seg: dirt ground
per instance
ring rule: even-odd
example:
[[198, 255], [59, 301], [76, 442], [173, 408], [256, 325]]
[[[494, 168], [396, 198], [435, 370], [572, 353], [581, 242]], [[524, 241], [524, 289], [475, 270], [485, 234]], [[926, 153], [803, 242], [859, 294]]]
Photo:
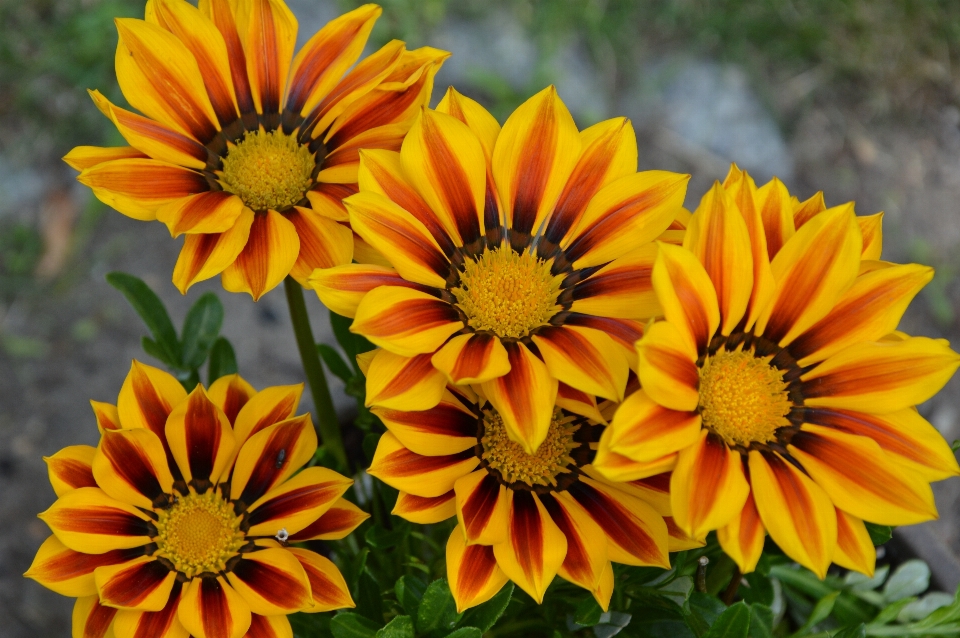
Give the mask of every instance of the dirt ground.
[[[21, 577], [49, 530], [34, 516], [55, 500], [42, 458], [69, 444], [96, 443], [96, 428], [88, 400], [114, 401], [133, 357], [153, 363], [138, 347], [144, 328], [122, 297], [104, 281], [104, 273], [121, 269], [144, 278], [165, 300], [178, 326], [189, 304], [207, 290], [218, 291], [228, 310], [223, 331], [237, 349], [241, 373], [257, 387], [302, 381], [282, 290], [275, 290], [254, 305], [248, 297], [223, 293], [217, 280], [198, 286], [184, 299], [168, 280], [179, 246], [160, 224], [143, 224], [109, 211], [92, 221], [92, 234], [66, 262], [66, 271], [43, 300], [24, 296], [0, 308], [0, 333], [9, 347], [0, 350], [0, 619], [0, 637], [69, 636], [71, 601]], [[920, 260], [938, 267], [937, 280], [913, 305], [900, 327], [907, 332], [951, 339], [957, 348], [960, 252], [960, 111], [946, 104], [911, 122], [881, 118], [866, 120], [857, 110], [833, 103], [811, 104], [790, 115], [788, 142], [794, 175], [786, 184], [802, 200], [817, 190], [825, 190], [828, 206], [855, 199], [861, 215], [884, 210], [884, 258], [895, 261]], [[694, 144], [682, 143], [654, 117], [639, 126], [641, 167], [693, 172], [686, 206], [693, 208], [714, 179], [723, 179], [729, 160]], [[921, 526], [920, 549], [960, 548], [960, 480], [935, 485], [941, 520]], [[950, 441], [960, 436], [960, 378], [955, 378], [938, 396], [920, 408]], [[315, 297], [307, 296], [319, 338], [330, 340], [323, 310]], [[948, 552], [942, 562], [957, 561]]]

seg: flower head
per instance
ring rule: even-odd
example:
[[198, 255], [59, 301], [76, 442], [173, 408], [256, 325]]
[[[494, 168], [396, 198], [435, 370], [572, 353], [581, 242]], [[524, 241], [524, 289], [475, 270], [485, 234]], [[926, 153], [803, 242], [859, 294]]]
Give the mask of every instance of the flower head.
[[334, 20], [313, 36], [294, 58], [297, 21], [282, 0], [208, 0], [196, 7], [183, 0], [148, 0], [144, 20], [118, 19], [117, 78], [126, 100], [143, 115], [113, 105], [97, 91], [91, 93], [98, 107], [117, 127], [130, 146], [117, 148], [77, 147], [65, 158], [99, 199], [131, 218], [164, 222], [173, 236], [187, 235], [172, 277], [182, 293], [195, 283], [220, 274], [226, 290], [251, 294], [256, 300], [289, 274], [302, 283], [315, 268], [325, 268], [364, 259], [363, 249], [356, 251], [341, 199], [356, 191], [359, 147], [397, 150], [420, 107], [429, 101], [435, 73], [448, 53], [429, 48], [406, 52], [403, 42], [395, 41], [357, 62], [381, 8], [367, 4]]
[[629, 480], [650, 474], [650, 466], [674, 468], [669, 491], [676, 524], [696, 539], [715, 529], [722, 546], [745, 573], [755, 568], [767, 533], [790, 556], [823, 577], [831, 561], [850, 569], [872, 574], [876, 555], [863, 521], [887, 525], [908, 525], [937, 517], [929, 482], [960, 473], [950, 447], [914, 408], [940, 390], [960, 364], [960, 358], [945, 341], [909, 336], [895, 330], [909, 302], [932, 277], [932, 269], [914, 264], [899, 265], [881, 261], [881, 216], [855, 217], [852, 203], [826, 210], [821, 193], [801, 204], [776, 179], [758, 189], [748, 175], [734, 166], [723, 185], [716, 184], [704, 197], [691, 219], [682, 247], [661, 244], [651, 277], [665, 318], [652, 324], [637, 345], [641, 388], [625, 400], [601, 440], [595, 465], [609, 479]]
[[688, 176], [659, 171], [637, 172], [637, 145], [631, 122], [623, 118], [602, 122], [581, 132], [551, 86], [521, 105], [501, 127], [483, 107], [450, 89], [435, 111], [424, 109], [397, 152], [375, 150], [361, 152], [360, 192], [344, 200], [355, 232], [383, 255], [380, 264], [353, 264], [315, 272], [310, 281], [323, 302], [336, 312], [356, 318], [350, 329], [383, 348], [368, 376], [367, 396], [370, 404], [405, 410], [425, 410], [437, 404], [446, 384], [477, 385], [499, 414], [508, 437], [533, 454], [548, 435], [560, 382], [591, 396], [620, 402], [627, 382], [629, 364], [637, 358], [631, 345], [642, 333], [642, 321], [661, 313], [648, 278], [656, 250], [653, 240], [682, 226], [682, 202]]
[[378, 407], [372, 409], [387, 426], [368, 472], [400, 491], [393, 513], [417, 523], [434, 523], [456, 516], [458, 523], [447, 542], [447, 576], [459, 611], [487, 601], [510, 579], [539, 602], [556, 574], [590, 591], [606, 610], [614, 585], [611, 562], [669, 567], [668, 552], [703, 545], [688, 538], [672, 523], [669, 507], [669, 473], [629, 482], [609, 481], [592, 470], [593, 451], [614, 405], [608, 401], [597, 401], [561, 383], [545, 439], [533, 454], [509, 437], [503, 417], [488, 400], [464, 387], [450, 385], [437, 406], [423, 411], [407, 411]]
[[78, 598], [74, 615], [75, 635], [101, 638], [114, 625], [117, 635], [164, 637], [191, 635], [201, 638], [261, 637], [291, 634], [286, 615], [297, 611], [316, 612], [354, 606], [343, 577], [331, 561], [315, 552], [290, 546], [293, 541], [343, 538], [368, 516], [342, 497], [353, 481], [323, 467], [302, 468], [312, 457], [318, 442], [308, 415], [294, 416], [302, 386], [274, 387], [257, 392], [238, 375], [223, 377], [206, 390], [200, 385], [188, 395], [171, 375], [135, 361], [115, 405], [92, 402], [102, 434], [98, 447], [71, 446], [46, 459], [58, 500], [40, 516], [52, 530], [26, 574], [56, 592]]

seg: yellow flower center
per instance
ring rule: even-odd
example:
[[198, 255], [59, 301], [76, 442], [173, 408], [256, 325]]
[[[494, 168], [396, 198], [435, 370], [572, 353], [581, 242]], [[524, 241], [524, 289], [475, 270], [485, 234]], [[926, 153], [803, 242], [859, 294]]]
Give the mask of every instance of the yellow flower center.
[[700, 411], [704, 425], [722, 437], [728, 444], [749, 447], [751, 443], [767, 443], [776, 440], [775, 432], [778, 428], [791, 424], [785, 417], [792, 407], [783, 378], [783, 371], [769, 364], [771, 357], [758, 358], [751, 352], [721, 350], [707, 358], [699, 371], [700, 383]]
[[460, 287], [452, 289], [458, 305], [468, 317], [469, 323], [475, 330], [487, 330], [501, 337], [516, 338], [526, 336], [532, 330], [547, 323], [558, 310], [556, 303], [562, 276], [551, 276], [550, 265], [529, 252], [517, 253], [506, 243], [493, 250], [485, 249], [479, 259], [466, 261], [460, 277]]
[[226, 561], [244, 544], [244, 534], [239, 528], [241, 519], [236, 516], [231, 505], [212, 489], [202, 494], [191, 493], [178, 499], [170, 509], [159, 511], [159, 520], [155, 523], [159, 534], [154, 540], [158, 547], [157, 554], [168, 559], [181, 572], [191, 578], [204, 572], [216, 572], [224, 569]]
[[571, 417], [565, 417], [558, 409], [555, 413], [546, 438], [533, 455], [526, 454], [523, 447], [509, 438], [501, 417], [494, 411], [487, 412], [484, 419], [484, 434], [480, 441], [483, 449], [482, 457], [487, 463], [488, 467], [498, 471], [506, 483], [522, 482], [531, 485], [557, 485], [557, 475], [571, 471], [569, 466], [576, 464], [569, 453], [581, 445], [572, 438], [580, 426], [570, 426]]
[[268, 132], [259, 130], [255, 132], [246, 132], [243, 139], [235, 146], [231, 147], [223, 161], [222, 185], [224, 189], [239, 196], [248, 207], [256, 211], [269, 210], [282, 210], [294, 205], [303, 198], [312, 181], [312, 172], [315, 167], [314, 157], [307, 147], [298, 143], [294, 136], [285, 135], [279, 130]]

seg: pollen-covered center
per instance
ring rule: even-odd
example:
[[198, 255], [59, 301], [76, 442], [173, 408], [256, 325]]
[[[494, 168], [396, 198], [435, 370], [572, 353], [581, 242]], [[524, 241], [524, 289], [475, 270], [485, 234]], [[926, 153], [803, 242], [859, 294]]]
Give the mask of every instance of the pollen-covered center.
[[224, 189], [239, 196], [248, 207], [255, 211], [272, 210], [278, 211], [291, 207], [302, 199], [311, 184], [315, 161], [314, 156], [307, 147], [297, 142], [295, 136], [285, 135], [279, 130], [268, 132], [260, 130], [253, 132], [246, 132], [243, 139], [235, 146], [231, 147], [223, 161], [222, 185]]
[[706, 358], [700, 370], [699, 407], [704, 426], [721, 436], [728, 444], [748, 447], [753, 443], [768, 443], [776, 440], [776, 429], [791, 424], [786, 418], [792, 407], [783, 377], [784, 372], [768, 363], [772, 357], [757, 357], [753, 353], [739, 350], [727, 351], [722, 349], [715, 354]]
[[571, 467], [576, 464], [569, 453], [581, 445], [574, 440], [574, 433], [579, 429], [579, 425], [570, 425], [571, 417], [566, 417], [558, 409], [554, 414], [546, 438], [532, 455], [526, 453], [521, 445], [510, 439], [499, 414], [492, 410], [484, 414], [484, 432], [481, 439], [482, 457], [489, 468], [497, 470], [506, 483], [525, 483], [529, 485], [557, 486], [557, 475], [571, 471]]
[[561, 278], [553, 276], [550, 271], [550, 264], [527, 252], [517, 253], [506, 243], [492, 250], [486, 248], [478, 259], [466, 261], [460, 276], [460, 286], [451, 290], [457, 300], [457, 304], [466, 315], [470, 326], [477, 330], [488, 330], [501, 337], [516, 338], [526, 336], [534, 329], [547, 323], [558, 310], [556, 303]]
[[154, 541], [158, 547], [157, 554], [167, 559], [181, 572], [191, 578], [204, 572], [217, 572], [223, 570], [226, 562], [244, 544], [244, 535], [240, 528], [240, 518], [236, 516], [231, 505], [212, 489], [202, 494], [191, 493], [178, 499], [171, 508], [159, 511], [159, 519], [156, 523], [158, 534]]

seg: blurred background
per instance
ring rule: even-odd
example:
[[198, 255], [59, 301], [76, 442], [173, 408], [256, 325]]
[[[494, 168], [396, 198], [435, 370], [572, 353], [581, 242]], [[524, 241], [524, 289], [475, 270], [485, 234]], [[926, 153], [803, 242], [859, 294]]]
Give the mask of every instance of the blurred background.
[[[706, 189], [735, 161], [762, 183], [777, 174], [801, 200], [822, 189], [829, 206], [855, 199], [860, 215], [884, 211], [884, 259], [923, 262], [937, 267], [937, 276], [913, 305], [901, 327], [908, 332], [951, 339], [956, 349], [960, 330], [960, 3], [949, 0], [675, 0], [384, 0], [384, 14], [371, 37], [371, 49], [395, 37], [453, 51], [437, 79], [436, 102], [450, 83], [487, 106], [501, 120], [528, 96], [553, 82], [582, 128], [611, 116], [629, 116], [638, 132], [640, 166], [693, 173], [686, 204], [692, 210]], [[143, 0], [0, 0], [0, 619], [0, 637], [69, 636], [71, 601], [20, 577], [49, 530], [35, 516], [54, 500], [41, 457], [70, 444], [97, 442], [89, 399], [114, 402], [133, 356], [159, 366], [139, 350], [143, 325], [103, 274], [120, 269], [142, 277], [165, 300], [177, 326], [191, 303], [206, 290], [218, 291], [227, 309], [223, 332], [236, 346], [241, 373], [257, 387], [303, 380], [282, 292], [277, 288], [258, 302], [222, 292], [218, 280], [199, 285], [183, 298], [169, 280], [179, 247], [161, 224], [142, 224], [107, 209], [74, 181], [75, 173], [58, 159], [77, 144], [118, 145], [124, 142], [86, 96], [95, 87], [122, 104], [112, 65], [117, 38], [113, 17], [142, 17]], [[937, 586], [952, 592], [960, 578], [960, 480], [935, 486], [942, 520], [896, 531], [902, 547], [932, 563]], [[950, 440], [960, 437], [960, 380], [919, 409]], [[351, 0], [290, 0], [300, 23], [300, 44], [332, 17], [359, 4]], [[332, 343], [326, 314], [315, 297], [308, 299], [318, 338]]]

